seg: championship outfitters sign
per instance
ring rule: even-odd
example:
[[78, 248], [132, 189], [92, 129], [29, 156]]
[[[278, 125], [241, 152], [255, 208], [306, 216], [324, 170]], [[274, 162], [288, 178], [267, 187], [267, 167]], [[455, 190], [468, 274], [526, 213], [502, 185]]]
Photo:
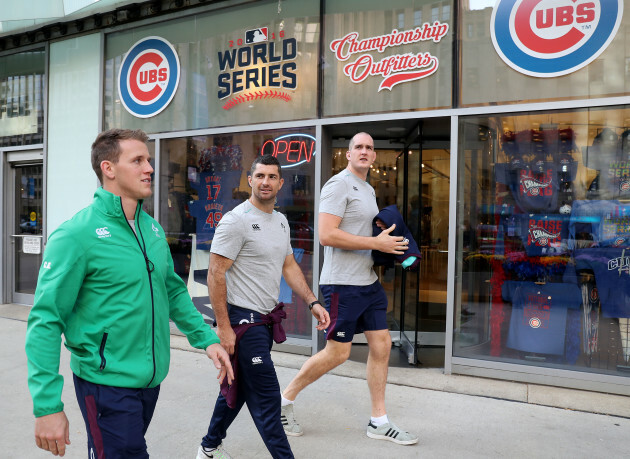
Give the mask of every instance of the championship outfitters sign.
[[438, 44], [450, 29], [448, 24], [435, 21], [433, 25], [426, 23], [414, 29], [399, 31], [395, 29], [390, 33], [378, 36], [363, 38], [356, 31], [348, 33], [344, 37], [334, 40], [330, 44], [330, 49], [334, 54], [336, 59], [341, 62], [349, 61], [352, 56], [356, 55], [351, 62], [346, 63], [343, 68], [344, 74], [355, 84], [361, 83], [369, 77], [378, 76], [382, 78], [378, 91], [385, 89], [391, 90], [396, 85], [425, 78], [435, 73], [439, 65], [439, 59], [428, 52], [410, 52], [388, 55], [382, 58], [375, 58], [370, 52], [385, 53], [390, 47], [394, 49], [404, 45], [413, 45], [417, 43], [431, 41]]
[[166, 108], [173, 98], [177, 89], [181, 72], [178, 56], [173, 46], [162, 37], [152, 36], [143, 39], [134, 44], [126, 54], [121, 65], [118, 80], [118, 85], [120, 100], [128, 112], [139, 118], [148, 118], [156, 115]]
[[623, 15], [623, 0], [498, 0], [494, 8], [491, 21], [491, 34], [494, 47], [501, 58], [508, 66], [521, 73], [536, 77], [556, 77], [574, 72], [584, 67], [594, 60], [606, 49], [617, 33]]

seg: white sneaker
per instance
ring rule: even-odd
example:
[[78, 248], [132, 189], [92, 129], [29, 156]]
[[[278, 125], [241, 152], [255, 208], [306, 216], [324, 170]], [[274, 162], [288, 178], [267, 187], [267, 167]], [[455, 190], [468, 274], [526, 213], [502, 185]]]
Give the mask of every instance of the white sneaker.
[[294, 405], [293, 404], [289, 404], [281, 407], [281, 421], [286, 435], [291, 436], [303, 436], [303, 431], [300, 425], [296, 422], [293, 409]]
[[233, 459], [225, 450], [221, 444], [216, 448], [211, 448], [213, 449], [202, 447], [204, 446], [199, 446], [198, 452], [196, 458], [197, 459], [206, 459], [210, 458], [215, 459]]
[[418, 437], [400, 429], [394, 424], [390, 422], [377, 427], [370, 421], [367, 428], [367, 436], [374, 439], [388, 440], [401, 445], [410, 445], [418, 443]]

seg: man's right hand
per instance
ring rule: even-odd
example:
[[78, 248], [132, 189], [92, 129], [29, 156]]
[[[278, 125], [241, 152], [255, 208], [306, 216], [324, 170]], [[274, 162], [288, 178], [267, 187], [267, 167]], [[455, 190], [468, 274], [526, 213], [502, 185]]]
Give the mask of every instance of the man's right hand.
[[229, 355], [234, 354], [236, 336], [231, 326], [230, 325], [218, 326], [216, 333], [220, 340], [221, 345]]
[[49, 451], [56, 456], [65, 456], [66, 445], [70, 445], [69, 430], [69, 423], [64, 411], [35, 418], [35, 440], [38, 447], [44, 450]]
[[404, 237], [400, 236], [391, 236], [390, 233], [395, 229], [396, 225], [392, 224], [389, 228], [385, 229], [379, 234], [375, 238], [376, 245], [375, 249], [381, 252], [397, 255], [402, 255], [408, 248], [408, 242], [406, 242]]

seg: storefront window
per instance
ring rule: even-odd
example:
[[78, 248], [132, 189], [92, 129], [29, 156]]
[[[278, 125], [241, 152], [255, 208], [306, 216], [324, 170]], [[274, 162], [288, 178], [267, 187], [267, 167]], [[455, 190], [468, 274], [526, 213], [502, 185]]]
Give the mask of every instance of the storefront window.
[[[627, 31], [630, 27], [630, 16], [619, 9], [617, 0], [606, 2], [530, 2], [471, 0], [461, 3], [461, 57], [460, 98], [462, 106], [531, 102], [552, 99], [581, 99], [623, 95], [629, 92], [630, 70], [625, 62], [628, 51]], [[491, 29], [493, 12], [500, 7], [504, 13], [495, 19], [500, 26], [493, 38]], [[498, 53], [496, 44], [504, 55], [505, 61]], [[514, 14], [507, 20], [511, 6]], [[565, 74], [561, 73], [572, 68], [576, 69]], [[531, 13], [523, 14], [529, 8]]]
[[43, 128], [44, 122], [43, 99], [45, 64], [45, 50], [34, 50], [26, 52], [0, 57], [0, 147], [28, 145], [43, 143]]
[[[128, 128], [140, 128], [150, 133], [312, 118], [316, 116], [319, 39], [319, 3], [302, 0], [283, 2], [265, 0], [241, 6], [237, 9], [225, 9], [109, 34], [106, 39], [105, 64], [104, 122], [106, 128], [124, 126]], [[153, 104], [153, 97], [161, 97], [162, 80], [170, 82], [170, 62], [159, 53], [138, 48], [137, 64], [122, 67], [124, 57], [137, 42], [152, 36], [166, 40], [173, 46], [181, 67], [179, 83], [172, 99], [159, 113], [143, 118], [132, 115], [124, 106], [147, 106]], [[132, 82], [122, 98], [119, 90], [119, 77]], [[121, 68], [129, 68], [127, 80], [121, 77]]]
[[452, 69], [452, 46], [453, 34], [450, 11], [453, 1], [428, 1], [424, 0], [400, 1], [355, 0], [341, 2], [328, 0], [325, 7], [324, 68], [324, 95], [323, 104], [324, 114], [328, 116], [447, 107], [451, 105]]
[[[282, 165], [284, 184], [277, 197], [277, 210], [286, 215], [291, 228], [291, 241], [295, 258], [305, 275], [307, 282], [311, 285], [314, 240], [313, 221], [314, 165], [317, 151], [313, 128], [297, 130], [280, 130], [187, 137], [165, 140], [161, 142], [161, 157], [160, 218], [168, 239], [177, 272], [188, 285], [190, 295], [198, 309], [208, 317], [212, 317], [206, 281], [210, 249], [216, 227], [222, 216], [247, 199], [252, 192], [246, 179], [253, 160], [259, 154], [274, 154]], [[287, 317], [283, 323], [289, 337], [311, 338], [311, 313], [301, 300], [282, 279], [279, 300], [284, 302]]]
[[630, 107], [611, 109], [590, 109], [484, 117], [465, 117], [460, 119], [459, 199], [461, 203], [458, 217], [457, 268], [454, 351], [455, 356], [619, 375], [630, 377]]

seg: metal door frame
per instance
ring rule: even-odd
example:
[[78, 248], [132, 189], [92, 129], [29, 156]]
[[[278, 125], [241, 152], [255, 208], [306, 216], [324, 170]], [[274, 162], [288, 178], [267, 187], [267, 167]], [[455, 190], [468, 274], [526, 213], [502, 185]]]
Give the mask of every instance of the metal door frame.
[[[34, 295], [15, 292], [15, 272], [14, 245], [16, 237], [12, 237], [16, 215], [14, 189], [15, 191], [15, 168], [22, 166], [42, 165], [42, 212], [45, 216], [45, 173], [43, 148], [33, 150], [18, 149], [4, 152], [0, 168], [0, 173], [3, 179], [2, 199], [0, 204], [4, 221], [0, 227], [0, 247], [2, 255], [2, 265], [0, 275], [2, 282], [2, 302], [33, 305]], [[44, 248], [45, 218], [42, 218], [42, 253]]]

